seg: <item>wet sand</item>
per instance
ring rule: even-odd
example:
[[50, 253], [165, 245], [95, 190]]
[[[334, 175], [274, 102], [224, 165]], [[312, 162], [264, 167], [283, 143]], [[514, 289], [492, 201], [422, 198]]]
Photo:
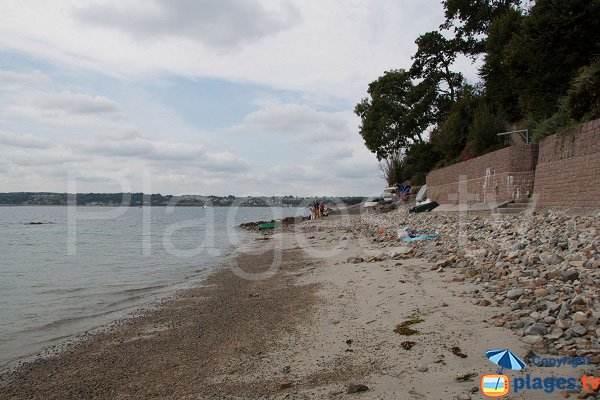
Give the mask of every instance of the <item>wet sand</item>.
[[[184, 291], [158, 309], [128, 321], [113, 329], [71, 346], [58, 356], [25, 365], [20, 371], [4, 376], [0, 389], [0, 399], [108, 399], [251, 398], [260, 393], [275, 393], [285, 378], [275, 376], [250, 382], [240, 382], [232, 377], [255, 370], [262, 364], [273, 346], [273, 340], [286, 334], [301, 322], [307, 319], [316, 300], [316, 284], [296, 286], [294, 274], [307, 267], [299, 250], [284, 250], [281, 272], [266, 280], [253, 281], [240, 279], [228, 269], [223, 269], [209, 277], [201, 287]], [[248, 272], [260, 272], [270, 265], [273, 255], [273, 250], [261, 255], [241, 255], [237, 260], [239, 267]]]

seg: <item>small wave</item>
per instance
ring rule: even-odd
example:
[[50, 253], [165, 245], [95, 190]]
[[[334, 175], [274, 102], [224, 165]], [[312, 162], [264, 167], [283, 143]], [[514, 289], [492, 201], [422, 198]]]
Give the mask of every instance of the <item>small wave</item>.
[[[86, 288], [81, 287], [77, 288], [59, 288], [51, 289], [44, 291], [38, 293], [40, 294], [67, 294], [76, 293], [82, 291], [88, 290], [90, 288]], [[42, 287], [38, 284], [37, 287]], [[37, 286], [32, 286], [32, 287], [36, 287]]]

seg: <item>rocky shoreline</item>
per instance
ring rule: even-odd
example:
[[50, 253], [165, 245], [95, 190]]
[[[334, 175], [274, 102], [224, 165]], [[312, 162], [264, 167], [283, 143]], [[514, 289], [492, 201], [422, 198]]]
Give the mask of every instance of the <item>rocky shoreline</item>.
[[[441, 273], [448, 269], [461, 273], [454, 281], [475, 283], [479, 287], [468, 294], [474, 304], [484, 307], [509, 307], [511, 311], [492, 314], [490, 321], [493, 325], [513, 330], [532, 351], [577, 357], [587, 357], [596, 367], [600, 362], [600, 252], [600, 215], [598, 211], [576, 216], [565, 211], [549, 210], [517, 216], [499, 217], [482, 214], [434, 213], [409, 214], [405, 207], [393, 212], [360, 216], [360, 222], [339, 220], [325, 222], [322, 228], [344, 231], [347, 237], [368, 237], [372, 242], [395, 247], [402, 240], [397, 236], [405, 225], [414, 231], [441, 234], [439, 239], [411, 242], [406, 253], [411, 257], [422, 257], [433, 263], [431, 269]], [[374, 262], [399, 257], [394, 251], [363, 259], [351, 258], [349, 262]]]

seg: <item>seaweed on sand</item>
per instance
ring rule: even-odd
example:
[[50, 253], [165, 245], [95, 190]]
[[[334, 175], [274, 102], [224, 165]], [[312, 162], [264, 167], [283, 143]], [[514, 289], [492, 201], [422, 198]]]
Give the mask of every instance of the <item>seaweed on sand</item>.
[[407, 336], [412, 335], [420, 333], [410, 327], [423, 321], [418, 313], [414, 313], [411, 318], [397, 325], [393, 332]]

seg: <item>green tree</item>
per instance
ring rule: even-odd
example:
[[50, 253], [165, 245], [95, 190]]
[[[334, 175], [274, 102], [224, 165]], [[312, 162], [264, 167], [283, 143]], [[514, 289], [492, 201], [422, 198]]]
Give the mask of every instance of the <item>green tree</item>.
[[502, 143], [497, 136], [497, 134], [506, 130], [506, 124], [503, 118], [495, 114], [490, 110], [488, 105], [484, 103], [480, 103], [474, 113], [472, 121], [468, 129], [468, 137], [469, 149], [472, 150], [475, 156], [479, 156], [491, 151], [496, 150], [502, 147]]
[[549, 117], [557, 111], [559, 98], [565, 95], [570, 82], [580, 68], [591, 63], [592, 59], [600, 53], [600, 42], [597, 37], [600, 27], [600, 0], [538, 0], [528, 16], [524, 19], [520, 33], [512, 39], [506, 49], [506, 60], [515, 92], [519, 95], [520, 105], [525, 114], [531, 114], [533, 118], [539, 120]]
[[479, 71], [485, 86], [485, 96], [492, 109], [491, 111], [504, 114], [511, 121], [519, 120], [522, 116], [518, 103], [518, 95], [514, 90], [511, 81], [511, 75], [505, 61], [505, 48], [512, 38], [520, 32], [520, 28], [524, 17], [517, 10], [509, 10], [492, 22], [488, 30], [488, 36], [485, 42], [485, 47], [486, 53], [484, 57], [484, 62]]
[[423, 142], [423, 133], [435, 122], [435, 88], [430, 81], [425, 80], [415, 85], [409, 73], [403, 69], [387, 71], [375, 81], [369, 84], [368, 93], [371, 98], [365, 98], [357, 104], [354, 111], [361, 118], [360, 132], [368, 149], [377, 155], [378, 160], [384, 159], [398, 152], [412, 143]]
[[445, 21], [441, 26], [442, 29], [452, 29], [454, 33], [457, 47], [465, 54], [471, 55], [475, 56], [485, 51], [485, 37], [492, 22], [503, 15], [507, 12], [513, 10], [521, 10], [521, 0], [445, 0], [442, 2], [445, 12]]
[[569, 113], [572, 118], [579, 121], [587, 121], [600, 118], [600, 58], [590, 65], [582, 68], [579, 72], [577, 76], [573, 81], [571, 87], [568, 91], [567, 98], [567, 104], [569, 109]]
[[432, 31], [419, 36], [415, 42], [418, 47], [416, 54], [412, 57], [413, 63], [410, 69], [411, 75], [415, 78], [427, 80], [432, 84], [436, 85], [438, 101], [438, 109], [442, 115], [447, 109], [448, 104], [454, 102], [456, 92], [463, 82], [463, 78], [462, 74], [450, 71], [450, 67], [454, 62], [458, 53], [456, 40], [448, 39], [438, 32]]
[[481, 99], [480, 91], [471, 86], [466, 86], [459, 92], [457, 100], [452, 106], [446, 117], [438, 127], [431, 133], [431, 141], [435, 150], [439, 153], [443, 164], [451, 163], [458, 160], [459, 157], [466, 145], [469, 132], [469, 127], [472, 121], [474, 113]]

